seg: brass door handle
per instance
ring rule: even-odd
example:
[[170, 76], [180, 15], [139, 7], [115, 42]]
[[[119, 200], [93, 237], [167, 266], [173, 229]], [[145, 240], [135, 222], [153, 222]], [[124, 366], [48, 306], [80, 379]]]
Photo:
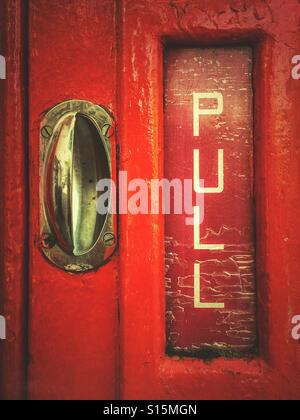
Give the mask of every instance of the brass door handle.
[[[41, 163], [40, 172], [41, 226], [41, 247], [46, 257], [57, 266], [65, 270], [75, 272], [81, 272], [95, 269], [102, 265], [112, 254], [116, 246], [116, 224], [113, 216], [109, 210], [105, 215], [97, 213], [97, 184], [100, 179], [112, 179], [112, 147], [108, 136], [108, 132], [113, 123], [112, 119], [105, 109], [101, 107], [88, 102], [75, 100], [62, 103], [49, 110], [42, 121], [40, 140]], [[108, 234], [112, 240], [107, 241]]]

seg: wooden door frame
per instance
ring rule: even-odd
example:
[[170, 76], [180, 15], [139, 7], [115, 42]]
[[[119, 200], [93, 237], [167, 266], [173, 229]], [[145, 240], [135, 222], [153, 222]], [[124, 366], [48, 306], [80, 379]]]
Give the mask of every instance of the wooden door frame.
[[[156, 399], [255, 398], [299, 398], [300, 352], [289, 336], [291, 316], [300, 308], [300, 300], [297, 283], [300, 276], [300, 264], [298, 252], [300, 245], [300, 213], [299, 162], [299, 143], [300, 121], [292, 110], [300, 101], [299, 94], [289, 72], [290, 59], [298, 52], [297, 26], [290, 25], [285, 16], [293, 16], [294, 8], [300, 4], [295, 0], [282, 5], [280, 0], [256, 1], [244, 8], [241, 4], [230, 9], [227, 1], [203, 1], [203, 9], [198, 1], [183, 2], [179, 0], [154, 2], [150, 0], [119, 0], [116, 21], [118, 33], [118, 131], [120, 142], [120, 169], [128, 171], [131, 178], [139, 177], [150, 178], [163, 176], [163, 50], [167, 45], [189, 46], [234, 45], [233, 41], [253, 46], [256, 56], [256, 126], [257, 254], [259, 292], [258, 294], [261, 356], [254, 362], [219, 360], [208, 365], [200, 361], [165, 357], [164, 246], [163, 218], [159, 216], [121, 216], [121, 383], [121, 397], [129, 399]], [[1, 15], [6, 17], [7, 24], [0, 30], [5, 49], [0, 52], [8, 58], [8, 76], [5, 84], [1, 82], [0, 148], [1, 152], [1, 220], [7, 221], [1, 229], [0, 271], [1, 275], [1, 310], [8, 320], [8, 338], [3, 347], [1, 362], [1, 395], [3, 399], [22, 399], [26, 397], [27, 338], [28, 283], [26, 278], [28, 234], [27, 219], [28, 182], [27, 178], [28, 145], [28, 73], [26, 69], [27, 39], [27, 1], [7, 0], [0, 5]], [[278, 86], [286, 86], [286, 91], [278, 90]], [[138, 102], [142, 100], [142, 113]]]

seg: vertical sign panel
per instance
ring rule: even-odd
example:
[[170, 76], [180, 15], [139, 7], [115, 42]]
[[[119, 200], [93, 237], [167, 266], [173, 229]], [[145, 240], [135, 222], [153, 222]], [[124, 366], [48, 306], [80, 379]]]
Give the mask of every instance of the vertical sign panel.
[[167, 215], [165, 229], [166, 245], [167, 342], [168, 352], [208, 358], [220, 356], [235, 357], [254, 353], [257, 345], [256, 323], [255, 259], [254, 236], [255, 226], [253, 188], [253, 99], [252, 76], [252, 49], [245, 47], [231, 48], [193, 49], [168, 49], [165, 56], [165, 175], [167, 179], [193, 180], [193, 190], [204, 195], [204, 206], [197, 204], [194, 196], [194, 209], [192, 225], [187, 224], [186, 215]]
[[[118, 317], [118, 256], [113, 257], [107, 265], [98, 270], [74, 274], [60, 269], [46, 259], [42, 250], [44, 240], [41, 234], [40, 217], [41, 204], [39, 186], [40, 152], [41, 130], [45, 136], [45, 142], [49, 141], [49, 126], [40, 127], [45, 115], [54, 105], [70, 100], [82, 100], [101, 105], [116, 115], [116, 86], [115, 19], [116, 13], [115, 2], [111, 0], [52, 1], [42, 0], [33, 0], [29, 3], [29, 89], [30, 93], [29, 110], [29, 168], [30, 188], [29, 205], [30, 209], [29, 275], [30, 288], [29, 307], [29, 345], [30, 361], [28, 370], [30, 399], [72, 399], [114, 399], [118, 397]], [[106, 56], [104, 46], [110, 53]], [[46, 238], [50, 232], [45, 231]]]

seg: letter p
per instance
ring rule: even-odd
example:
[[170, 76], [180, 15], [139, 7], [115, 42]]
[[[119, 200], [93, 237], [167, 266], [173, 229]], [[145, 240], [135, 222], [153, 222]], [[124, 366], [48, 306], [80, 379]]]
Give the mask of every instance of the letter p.
[[[193, 106], [194, 112], [193, 110], [194, 128], [194, 137], [198, 137], [200, 134], [200, 116], [205, 115], [219, 115], [223, 113], [224, 105], [224, 101], [222, 93], [217, 92], [203, 93], [204, 92], [197, 93], [193, 92]], [[213, 99], [217, 100], [217, 108], [212, 108], [207, 109], [203, 108], [200, 108], [199, 103], [200, 99]]]

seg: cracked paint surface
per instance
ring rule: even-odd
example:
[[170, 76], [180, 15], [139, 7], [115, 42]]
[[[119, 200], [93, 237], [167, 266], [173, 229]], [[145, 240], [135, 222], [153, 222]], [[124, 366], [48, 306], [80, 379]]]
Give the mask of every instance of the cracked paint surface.
[[[162, 45], [225, 45], [246, 42], [255, 47], [256, 74], [254, 78], [256, 127], [255, 131], [257, 232], [257, 277], [260, 342], [260, 358], [251, 361], [219, 359], [208, 365], [199, 360], [164, 357], [164, 339], [165, 321], [162, 300], [165, 293], [161, 269], [164, 265], [162, 221], [155, 216], [121, 218], [121, 257], [97, 273], [62, 278], [52, 267], [46, 267], [37, 257], [36, 238], [31, 236], [30, 249], [34, 248], [35, 269], [31, 280], [30, 351], [29, 398], [101, 398], [190, 400], [195, 399], [300, 399], [300, 348], [290, 335], [291, 316], [300, 308], [299, 278], [300, 274], [300, 195], [299, 180], [300, 120], [297, 106], [300, 100], [299, 83], [290, 78], [291, 57], [299, 53], [300, 0], [120, 0], [94, 1], [35, 0], [30, 2], [30, 66], [33, 72], [30, 85], [30, 137], [34, 153], [28, 156], [22, 121], [26, 114], [20, 81], [21, 55], [26, 59], [26, 46], [22, 45], [20, 29], [29, 20], [19, 12], [26, 2], [3, 0], [0, 5], [0, 18], [3, 8], [7, 9], [7, 22], [0, 27], [2, 52], [8, 58], [8, 74], [3, 95], [1, 119], [1, 182], [3, 226], [1, 248], [1, 310], [8, 322], [8, 339], [3, 350], [0, 371], [5, 395], [13, 399], [22, 397], [24, 390], [22, 377], [24, 341], [24, 292], [27, 246], [24, 236], [27, 223], [25, 206], [24, 161], [37, 173], [38, 124], [41, 111], [64, 99], [72, 97], [98, 101], [110, 107], [117, 115], [120, 149], [120, 165], [134, 178], [143, 176], [149, 179], [162, 175], [163, 138], [160, 123], [162, 119]], [[114, 360], [119, 338], [118, 327], [113, 320], [116, 309], [116, 280], [120, 263], [122, 289], [119, 310], [121, 317], [122, 378], [115, 378]], [[38, 182], [34, 175], [31, 189], [33, 232], [38, 232]], [[2, 42], [4, 32], [8, 33], [6, 44]]]
[[[200, 161], [201, 173], [205, 187], [214, 187], [218, 181], [218, 149], [224, 149], [224, 191], [219, 194], [206, 194], [204, 207], [205, 217], [200, 229], [201, 244], [224, 244], [225, 248], [221, 251], [194, 250], [193, 226], [185, 226], [185, 216], [166, 216], [166, 283], [167, 305], [167, 334], [168, 350], [172, 352], [208, 356], [222, 355], [237, 356], [255, 351], [256, 342], [256, 300], [255, 273], [253, 171], [253, 100], [252, 77], [252, 49], [245, 47], [235, 48], [189, 49], [176, 48], [167, 50], [165, 62], [165, 170], [167, 178], [193, 179], [193, 149], [199, 149], [201, 156]], [[193, 137], [193, 93], [201, 93], [220, 92], [224, 99], [224, 111], [220, 116], [200, 116], [200, 137]], [[224, 303], [225, 309], [195, 309], [194, 304], [194, 263], [200, 263], [201, 298], [202, 302]], [[200, 99], [199, 107], [205, 109], [216, 108], [215, 100], [210, 99]]]
[[[165, 254], [162, 250], [164, 237], [163, 217], [129, 217], [121, 223], [122, 275], [124, 298], [121, 306], [122, 322], [125, 331], [123, 343], [124, 376], [123, 396], [128, 399], [247, 399], [300, 398], [299, 365], [300, 349], [290, 337], [291, 313], [295, 313], [300, 304], [299, 285], [300, 261], [299, 256], [300, 230], [299, 184], [299, 141], [300, 121], [296, 106], [299, 102], [299, 90], [291, 76], [291, 59], [299, 50], [299, 21], [300, 5], [298, 0], [158, 0], [122, 0], [121, 34], [122, 94], [119, 130], [122, 168], [128, 170], [131, 178], [143, 176], [148, 179], [165, 177], [167, 169], [163, 163], [165, 154], [169, 160], [182, 151], [177, 141], [167, 150], [167, 137], [163, 135], [163, 125], [166, 115], [163, 115], [163, 48], [189, 46], [199, 47], [248, 45], [253, 47], [254, 53], [253, 85], [255, 89], [255, 168], [256, 250], [257, 321], [259, 336], [259, 356], [251, 361], [242, 359], [227, 360], [219, 359], [207, 364], [202, 359], [165, 357], [165, 291], [164, 280]], [[223, 219], [214, 225], [207, 220], [207, 225], [218, 232], [222, 225], [230, 227], [232, 223]], [[183, 233], [177, 242], [186, 244], [184, 225]], [[221, 213], [225, 203], [214, 203]], [[185, 166], [177, 164], [174, 173], [183, 170]], [[214, 146], [212, 159], [216, 160], [216, 151]], [[173, 237], [172, 232], [166, 232], [166, 237]], [[173, 221], [177, 231], [181, 225]], [[220, 258], [215, 254], [206, 259]], [[139, 106], [140, 100], [143, 105], [142, 113]], [[187, 270], [187, 275], [192, 275], [193, 271]], [[176, 116], [181, 119], [182, 111]]]

